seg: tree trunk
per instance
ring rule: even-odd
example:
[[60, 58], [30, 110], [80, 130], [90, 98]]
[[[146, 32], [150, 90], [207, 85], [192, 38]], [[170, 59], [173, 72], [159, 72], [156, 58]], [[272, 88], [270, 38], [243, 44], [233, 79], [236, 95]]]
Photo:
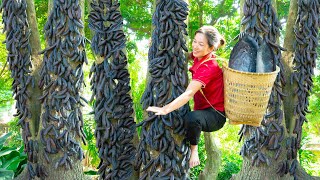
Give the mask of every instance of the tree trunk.
[[[187, 14], [187, 3], [183, 1], [157, 1], [153, 17], [154, 27], [151, 46], [149, 50], [149, 64], [148, 69], [150, 73], [146, 88], [142, 97], [143, 110], [150, 106], [156, 106], [161, 107], [169, 103], [185, 91], [187, 84], [187, 74], [186, 63], [184, 55], [186, 48], [184, 37], [187, 33], [184, 25]], [[140, 179], [154, 179], [158, 178], [163, 179], [186, 179], [188, 168], [188, 157], [189, 149], [183, 141], [184, 136], [183, 117], [190, 108], [186, 105], [164, 116], [157, 116], [149, 112], [147, 119], [140, 123], [142, 127], [139, 146], [135, 164], [137, 169], [140, 169]], [[176, 21], [172, 21], [171, 16], [166, 18], [164, 12], [176, 13], [180, 12], [183, 16]], [[169, 28], [162, 29], [160, 25], [167, 22], [171, 25]], [[166, 9], [167, 5], [174, 8]], [[164, 37], [165, 32], [169, 33]], [[156, 72], [163, 75], [159, 76]], [[177, 77], [181, 77], [178, 79], [173, 79]], [[169, 43], [161, 43], [166, 41]], [[175, 7], [180, 7], [176, 10]], [[177, 37], [174, 39], [170, 38]]]
[[48, 13], [49, 15], [53, 6], [53, 1], [55, 0], [48, 0]]
[[[293, 72], [294, 63], [293, 63], [295, 50], [294, 45], [296, 37], [295, 38], [294, 28], [297, 20], [298, 12], [298, 0], [290, 0], [290, 8], [287, 21], [286, 28], [286, 32], [283, 47], [287, 50], [283, 52], [283, 56], [282, 61], [284, 65], [286, 81], [287, 83], [284, 89], [285, 94], [288, 96], [283, 100], [285, 116], [285, 120], [288, 132], [290, 136], [298, 136], [294, 132], [295, 125], [296, 121], [296, 115], [294, 115], [294, 111], [296, 104], [298, 101], [298, 96], [294, 92], [297, 87], [297, 83], [290, 83], [290, 79]], [[320, 177], [312, 177], [308, 174], [305, 171], [300, 165], [300, 163], [298, 163], [297, 171], [297, 175], [298, 179], [320, 179]]]
[[286, 32], [283, 46], [288, 51], [284, 51], [282, 61], [284, 65], [285, 69], [285, 76], [288, 82], [284, 88], [284, 91], [287, 95], [283, 102], [284, 104], [285, 118], [286, 124], [289, 134], [292, 134], [295, 123], [294, 124], [295, 120], [293, 119], [294, 113], [293, 114], [294, 107], [294, 102], [296, 98], [294, 93], [293, 92], [296, 86], [296, 84], [291, 84], [290, 81], [290, 77], [293, 71], [292, 67], [293, 67], [294, 52], [295, 50], [293, 46], [295, 39], [294, 28], [297, 17], [298, 7], [297, 0], [292, 0], [290, 4], [289, 14], [288, 17], [286, 27]]
[[[81, 161], [80, 161], [73, 159], [73, 169], [71, 170], [65, 170], [61, 168], [56, 169], [54, 166], [54, 163], [47, 164], [46, 162], [47, 161], [42, 158], [40, 159], [38, 159], [39, 165], [40, 163], [44, 165], [45, 165], [47, 172], [50, 175], [44, 179], [49, 180], [87, 180], [91, 179], [89, 177], [84, 175]], [[29, 178], [27, 169], [26, 167], [23, 171], [15, 180], [25, 180]], [[41, 178], [36, 177], [35, 179], [37, 180]], [[41, 150], [39, 154], [42, 153]]]
[[[91, 81], [93, 96], [95, 99], [94, 107], [96, 127], [95, 134], [100, 161], [99, 170], [100, 179], [134, 179], [133, 174], [133, 160], [136, 153], [135, 146], [133, 142], [136, 132], [136, 125], [133, 117], [133, 102], [130, 93], [130, 78], [127, 66], [127, 59], [125, 47], [126, 40], [123, 28], [123, 20], [119, 7], [120, 5], [118, 0], [112, 1], [93, 1], [89, 17], [89, 22], [90, 26], [95, 33], [92, 39], [91, 47], [93, 51], [98, 57], [91, 69], [92, 76]], [[112, 17], [107, 19], [101, 18], [96, 18], [96, 14], [103, 16]], [[97, 25], [97, 22], [103, 22], [103, 26]], [[103, 39], [104, 43], [100, 44]], [[108, 29], [112, 29], [111, 33]]]
[[[275, 124], [280, 123], [274, 126], [282, 129], [280, 134], [279, 131], [273, 131], [277, 133], [271, 134], [269, 133], [273, 126], [269, 126], [267, 130], [266, 141], [262, 141], [267, 143], [267, 149], [258, 148], [258, 153], [256, 153], [258, 159], [262, 156], [260, 152], [263, 152], [266, 158], [260, 158], [266, 160], [266, 163], [260, 163], [263, 161], [255, 161], [255, 156], [244, 156], [243, 163], [241, 170], [238, 174], [232, 177], [232, 179], [280, 179], [315, 179], [307, 174], [300, 166], [297, 160], [297, 149], [295, 148], [298, 144], [296, 135], [292, 133], [295, 125], [295, 120], [293, 111], [296, 97], [294, 95], [295, 85], [290, 85], [290, 77], [292, 72], [294, 52], [293, 44], [295, 40], [294, 28], [297, 17], [297, 0], [290, 1], [290, 9], [287, 23], [284, 48], [288, 51], [283, 52], [280, 66], [282, 63], [284, 67], [280, 67], [282, 72], [279, 75], [283, 73], [285, 81], [280, 82], [286, 82], [284, 89], [283, 87], [284, 93], [288, 95], [284, 97], [283, 106], [285, 120], [280, 119], [281, 113], [273, 117], [277, 120], [271, 123]], [[258, 129], [253, 127], [245, 127], [249, 129], [249, 133], [244, 133], [247, 139], [249, 134], [256, 139], [257, 138], [256, 134], [260, 134], [259, 130], [266, 130], [266, 126], [262, 126]], [[247, 152], [245, 148], [240, 151], [244, 154]], [[241, 0], [240, 4], [244, 4], [245, 0]], [[283, 104], [280, 102], [278, 97], [278, 104]], [[274, 143], [276, 138], [278, 145]], [[268, 118], [262, 121], [268, 121]], [[274, 0], [272, 2], [274, 5]]]
[[38, 97], [40, 97], [42, 93], [42, 92], [37, 84], [38, 84], [40, 78], [39, 74], [39, 70], [42, 62], [41, 57], [38, 52], [41, 50], [40, 38], [36, 19], [36, 15], [34, 1], [32, 0], [28, 0], [27, 3], [27, 10], [29, 26], [31, 31], [30, 40], [29, 38], [31, 49], [31, 59], [33, 67], [32, 71], [32, 75], [34, 79], [36, 86], [33, 87], [29, 86], [28, 89], [29, 92], [33, 92], [31, 94], [30, 101], [28, 105], [30, 108], [32, 116], [30, 123], [30, 128], [32, 132], [31, 133], [33, 134], [33, 138], [36, 138], [39, 131], [39, 127], [41, 110], [41, 103], [39, 103]]
[[[57, 179], [89, 179], [84, 176], [82, 167], [81, 158], [82, 160], [81, 154], [83, 154], [79, 151], [79, 156], [71, 155], [74, 152], [68, 152], [71, 154], [66, 155], [67, 151], [69, 151], [70, 146], [68, 147], [61, 147], [66, 148], [63, 152], [58, 149], [58, 153], [50, 153], [46, 152], [48, 148], [48, 144], [46, 145], [42, 144], [40, 139], [41, 133], [46, 127], [38, 128], [42, 124], [43, 126], [44, 117], [46, 116], [41, 116], [42, 104], [39, 99], [43, 92], [38, 86], [40, 79], [44, 76], [39, 76], [41, 67], [43, 67], [43, 63], [39, 54], [40, 48], [40, 42], [39, 33], [37, 25], [36, 20], [34, 1], [30, 0], [27, 0], [27, 5], [28, 21], [30, 25], [31, 32], [30, 41], [32, 51], [31, 55], [33, 67], [32, 72], [33, 77], [35, 81], [34, 83], [34, 87], [29, 87], [31, 94], [30, 102], [29, 104], [32, 114], [32, 121], [30, 121], [30, 130], [32, 135], [32, 139], [34, 143], [38, 143], [33, 147], [37, 149], [34, 154], [33, 161], [29, 162], [29, 157], [28, 160], [28, 164], [32, 164], [34, 173], [38, 174], [40, 173], [41, 178], [56, 180]], [[24, 170], [16, 179], [29, 179], [30, 169], [28, 173], [28, 165]], [[68, 168], [66, 164], [66, 170], [63, 165], [63, 167], [59, 167], [64, 153], [70, 163], [69, 162]], [[79, 137], [72, 137], [75, 135], [74, 132], [69, 131], [69, 137], [79, 142]], [[70, 62], [70, 68], [75, 68], [79, 63]], [[49, 1], [49, 5], [48, 11], [50, 12], [53, 5], [53, 1]], [[81, 110], [77, 110], [74, 112], [75, 116], [74, 117], [79, 115], [77, 112]], [[51, 144], [49, 149], [59, 145]], [[52, 133], [52, 129], [57, 128], [53, 126], [54, 127], [46, 132]], [[47, 154], [48, 158], [46, 161], [44, 154]], [[58, 136], [60, 132], [56, 129], [55, 130]], [[55, 80], [54, 73], [52, 80]], [[77, 90], [79, 87], [72, 87]], [[59, 140], [54, 140], [55, 144]], [[84, 122], [82, 122], [75, 122], [80, 124]], [[49, 139], [49, 135], [45, 137]], [[55, 139], [51, 135], [50, 138]], [[39, 179], [39, 177], [35, 177], [35, 179]], [[83, 118], [79, 116], [80, 120]], [[60, 144], [59, 146], [65, 146]], [[51, 162], [48, 163], [48, 159]], [[80, 134], [79, 130], [77, 133]]]
[[204, 132], [205, 149], [206, 149], [207, 158], [204, 170], [203, 171], [199, 176], [199, 180], [217, 179], [221, 162], [221, 152], [216, 145], [214, 141], [214, 138], [213, 133], [208, 132]]

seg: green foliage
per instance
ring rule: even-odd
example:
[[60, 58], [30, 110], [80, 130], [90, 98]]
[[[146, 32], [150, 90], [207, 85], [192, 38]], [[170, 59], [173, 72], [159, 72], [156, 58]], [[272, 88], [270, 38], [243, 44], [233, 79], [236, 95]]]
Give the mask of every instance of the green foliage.
[[86, 159], [88, 162], [87, 166], [92, 167], [97, 167], [100, 161], [97, 150], [96, 145], [96, 139], [94, 135], [95, 127], [96, 125], [94, 119], [91, 117], [85, 116], [84, 121], [84, 131], [87, 137], [86, 140], [87, 145], [82, 145], [82, 147], [85, 152]]
[[314, 171], [312, 169], [312, 163], [313, 165], [316, 161], [316, 157], [314, 153], [312, 151], [308, 150], [304, 150], [305, 146], [310, 143], [310, 141], [311, 137], [304, 131], [303, 131], [302, 135], [301, 146], [304, 148], [299, 149], [298, 154], [299, 158], [299, 162], [300, 164], [305, 170], [308, 174], [311, 174], [316, 175]]
[[[11, 89], [12, 79], [10, 76], [9, 65], [7, 62], [7, 52], [6, 47], [4, 43], [0, 43], [0, 104], [7, 101], [12, 100], [12, 94]], [[5, 34], [1, 33], [0, 34], [0, 42], [4, 42], [5, 40]], [[3, 25], [1, 22], [0, 26], [0, 30], [2, 33], [3, 29]], [[2, 15], [0, 15], [1, 20], [2, 19]]]
[[226, 41], [226, 44], [224, 48], [217, 52], [218, 53], [219, 53], [221, 57], [228, 58], [230, 53], [231, 53], [232, 48], [233, 48], [237, 41], [235, 39], [240, 32], [240, 28], [239, 25], [241, 20], [239, 16], [234, 16], [236, 17], [230, 17], [222, 19], [215, 25], [216, 27], [219, 31], [224, 37]]
[[84, 174], [92, 176], [98, 175], [98, 172], [97, 171], [89, 170], [90, 171], [85, 171]]
[[320, 127], [319, 123], [320, 111], [320, 75], [318, 75], [313, 77], [313, 81], [314, 85], [312, 94], [309, 98], [309, 110], [312, 112], [308, 114], [307, 115], [308, 122], [303, 125], [304, 131], [303, 129], [302, 139], [301, 143], [302, 147], [299, 151], [299, 161], [302, 166], [306, 171], [307, 173], [312, 175], [315, 176], [320, 176], [320, 172], [318, 168], [314, 168], [320, 163], [320, 153], [315, 151], [312, 151], [312, 149], [306, 149], [308, 144], [313, 144], [320, 140], [319, 138], [320, 136]]
[[22, 171], [24, 167], [27, 162], [27, 157], [25, 153], [23, 151], [23, 147], [17, 148], [18, 147], [9, 146], [5, 143], [11, 135], [11, 132], [0, 137], [0, 179], [12, 179], [22, 172]]
[[313, 91], [313, 92], [309, 98], [309, 104], [310, 102], [309, 109], [312, 112], [307, 115], [308, 123], [305, 124], [305, 126], [306, 130], [315, 135], [319, 137], [320, 135], [320, 124], [316, 122], [318, 122], [320, 115], [320, 75], [313, 77], [314, 86]]
[[[12, 91], [10, 90], [5, 89], [9, 86], [7, 86], [3, 84], [2, 84], [1, 80], [2, 82], [2, 78], [0, 81], [0, 87], [1, 85], [0, 92], [0, 107], [6, 103], [6, 102], [11, 101], [12, 101]], [[2, 88], [4, 89], [1, 89]]]
[[17, 125], [18, 123], [18, 118], [12, 118], [14, 119], [10, 119], [12, 120], [8, 122], [9, 127], [9, 131], [11, 134], [11, 135], [8, 142], [7, 141], [8, 145], [8, 146], [13, 147], [18, 147], [22, 145], [23, 144], [21, 135], [20, 130], [21, 130], [21, 126]]
[[137, 40], [147, 39], [151, 36], [152, 14], [151, 10], [154, 1], [148, 0], [130, 1], [132, 0], [120, 0], [120, 7], [121, 13], [124, 19], [124, 28], [127, 29], [127, 32], [132, 33], [136, 36]]
[[217, 180], [227, 180], [231, 178], [232, 176], [232, 174], [237, 174], [240, 170], [242, 164], [242, 160], [241, 156], [235, 156], [233, 152], [226, 149], [225, 148], [222, 152], [222, 162], [218, 176]]
[[279, 0], [275, 1], [277, 2], [277, 12], [278, 18], [279, 20], [283, 19], [287, 19], [289, 10], [290, 2], [290, 0]]
[[[36, 17], [38, 25], [39, 34], [40, 34], [41, 47], [44, 49], [45, 45], [44, 30], [44, 26], [47, 20], [48, 14], [48, 0], [36, 0], [34, 1], [35, 5]], [[54, 0], [50, 0], [52, 1]]]
[[[200, 26], [205, 25], [211, 25], [215, 26], [220, 30], [216, 25], [216, 24], [221, 22], [219, 21], [224, 21], [227, 19], [232, 19], [232, 17], [237, 17], [236, 5], [235, 5], [233, 0], [217, 1], [209, 0], [207, 1], [191, 0], [189, 4], [190, 6], [190, 10], [188, 18], [189, 20], [188, 24], [189, 42], [189, 46], [191, 49], [191, 41], [194, 37], [194, 34], [196, 30], [200, 28]], [[232, 24], [231, 30], [235, 31], [240, 28], [239, 27], [235, 29], [234, 29]], [[223, 31], [219, 31], [223, 32], [223, 36], [227, 34]], [[239, 26], [239, 23], [235, 25]]]
[[220, 149], [222, 154], [221, 165], [220, 167], [218, 176], [218, 180], [221, 180], [230, 179], [230, 177], [238, 172], [239, 172], [242, 164], [242, 158], [239, 154], [242, 145], [238, 140], [239, 137], [237, 132], [239, 131], [240, 127], [240, 125], [230, 125], [227, 121], [223, 128], [216, 132], [215, 132], [217, 139], [217, 145]]

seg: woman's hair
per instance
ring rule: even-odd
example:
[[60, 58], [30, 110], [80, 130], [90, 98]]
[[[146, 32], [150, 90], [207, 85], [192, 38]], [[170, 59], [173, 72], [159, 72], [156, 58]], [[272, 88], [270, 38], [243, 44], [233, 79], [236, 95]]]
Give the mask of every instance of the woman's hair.
[[204, 34], [208, 42], [209, 48], [214, 47], [214, 50], [218, 50], [217, 49], [225, 44], [225, 39], [223, 37], [215, 27], [211, 26], [203, 26], [195, 32], [195, 36], [197, 33], [201, 33]]

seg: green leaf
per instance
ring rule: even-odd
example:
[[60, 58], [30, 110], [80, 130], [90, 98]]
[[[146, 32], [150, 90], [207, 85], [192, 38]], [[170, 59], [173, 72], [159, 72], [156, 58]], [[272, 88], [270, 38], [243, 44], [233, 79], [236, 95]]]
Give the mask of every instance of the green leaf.
[[8, 180], [13, 179], [14, 176], [14, 172], [12, 170], [8, 170], [0, 168], [0, 180]]
[[[18, 149], [14, 149], [14, 151], [13, 151], [9, 154], [6, 156], [5, 157], [7, 160], [12, 159], [16, 157], [20, 157], [21, 156], [19, 151], [16, 150]], [[14, 148], [9, 148], [12, 149]]]
[[84, 174], [89, 175], [98, 175], [98, 172], [97, 171], [89, 170], [90, 171], [85, 171]]
[[15, 148], [11, 148], [1, 151], [0, 152], [0, 157], [7, 155], [14, 151], [16, 151]]
[[15, 157], [11, 159], [10, 159], [3, 164], [2, 167], [3, 168], [10, 170], [14, 170], [17, 169], [18, 166], [20, 162], [20, 157], [18, 156], [16, 157]]
[[0, 150], [3, 146], [3, 145], [8, 138], [9, 137], [10, 137], [12, 133], [10, 132], [8, 133], [7, 133], [1, 136], [0, 139]]

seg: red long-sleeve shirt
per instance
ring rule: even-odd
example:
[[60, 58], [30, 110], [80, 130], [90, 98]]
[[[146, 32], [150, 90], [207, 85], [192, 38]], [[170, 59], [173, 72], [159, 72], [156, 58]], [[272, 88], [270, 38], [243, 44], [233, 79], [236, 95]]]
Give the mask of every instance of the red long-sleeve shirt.
[[[202, 90], [204, 94], [210, 103], [209, 104], [200, 91], [196, 92], [194, 96], [194, 110], [199, 110], [208, 108], [212, 105], [216, 110], [220, 111], [224, 111], [224, 93], [223, 74], [222, 70], [215, 59], [215, 57], [211, 52], [209, 54], [200, 59], [196, 58], [191, 55], [194, 61], [193, 66], [189, 70], [192, 74], [192, 80], [199, 81], [203, 85]], [[214, 60], [205, 61], [211, 58]]]

